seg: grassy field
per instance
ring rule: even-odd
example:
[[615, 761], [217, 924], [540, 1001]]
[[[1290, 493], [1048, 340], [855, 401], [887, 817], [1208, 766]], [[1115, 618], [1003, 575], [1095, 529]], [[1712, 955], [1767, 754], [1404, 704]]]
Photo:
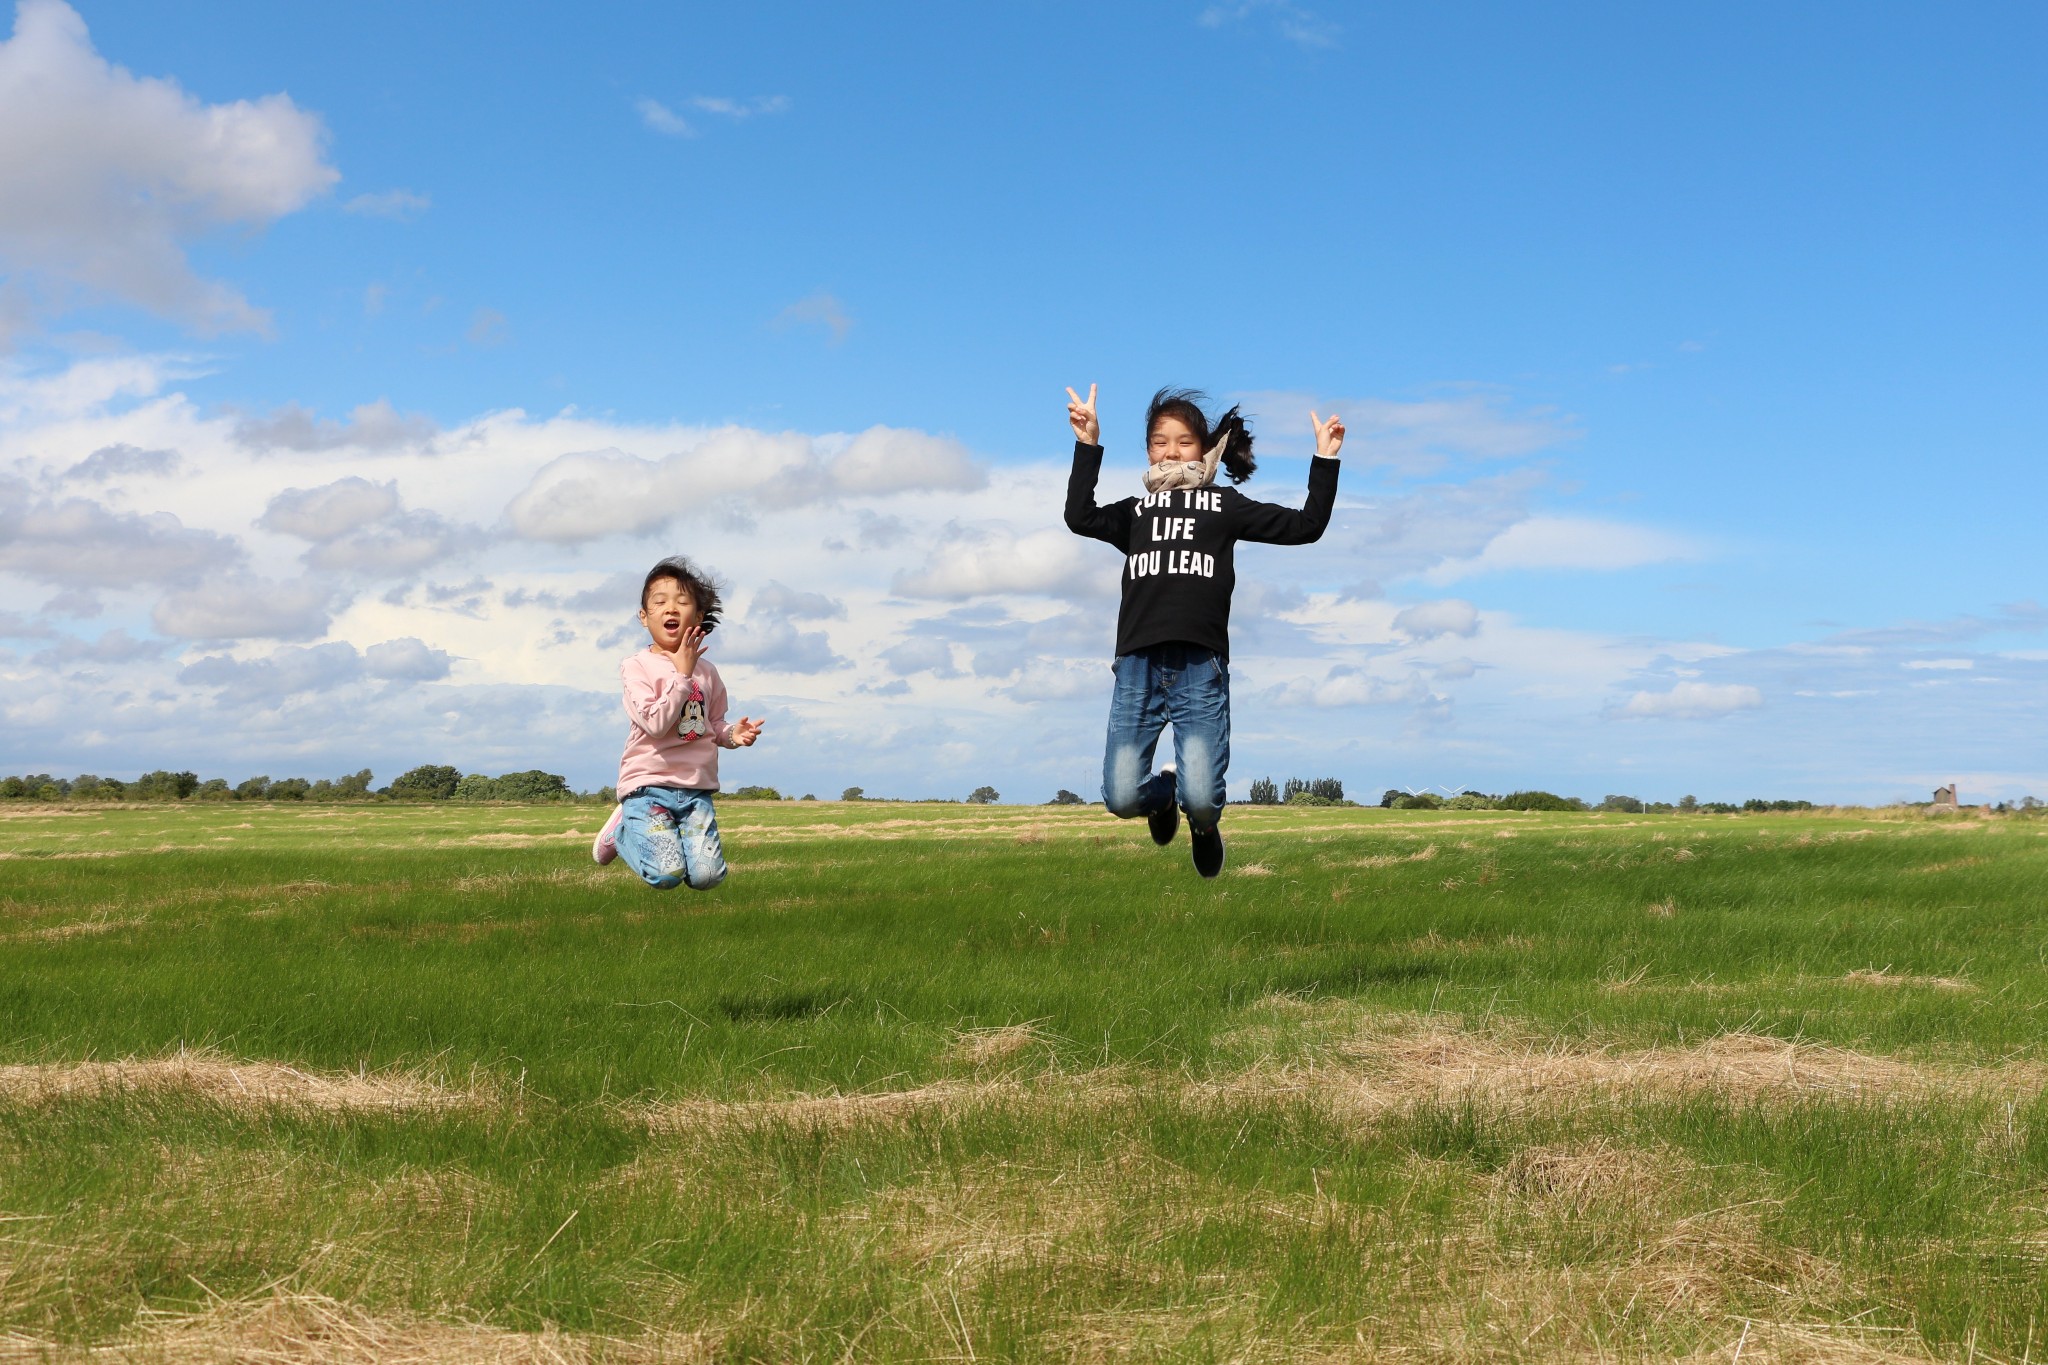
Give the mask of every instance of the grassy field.
[[592, 807], [203, 806], [0, 810], [0, 1359], [658, 1360], [1379, 1359], [2016, 1360], [2048, 1351], [2048, 820], [1838, 814], [1718, 817], [1233, 809], [1230, 870], [1214, 884], [1099, 810], [731, 803], [720, 810], [734, 876], [712, 894], [656, 893], [587, 859]]

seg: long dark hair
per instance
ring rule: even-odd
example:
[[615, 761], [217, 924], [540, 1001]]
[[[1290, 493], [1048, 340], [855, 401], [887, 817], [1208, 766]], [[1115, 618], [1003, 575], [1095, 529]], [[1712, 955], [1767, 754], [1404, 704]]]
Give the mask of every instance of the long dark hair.
[[1254, 475], [1256, 464], [1252, 451], [1253, 436], [1238, 407], [1234, 406], [1212, 425], [1202, 405], [1209, 400], [1200, 390], [1163, 388], [1152, 397], [1146, 417], [1146, 440], [1148, 447], [1151, 436], [1162, 418], [1171, 417], [1182, 421], [1194, 435], [1203, 454], [1219, 439], [1227, 439], [1219, 462], [1233, 483], [1242, 483]]

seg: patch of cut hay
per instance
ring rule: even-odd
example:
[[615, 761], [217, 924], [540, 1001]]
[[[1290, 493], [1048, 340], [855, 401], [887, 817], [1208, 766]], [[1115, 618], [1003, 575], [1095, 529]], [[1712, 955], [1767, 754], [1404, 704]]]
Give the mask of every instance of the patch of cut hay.
[[238, 1108], [289, 1108], [319, 1111], [444, 1109], [478, 1101], [479, 1094], [453, 1091], [418, 1075], [398, 1072], [330, 1073], [308, 1072], [279, 1063], [235, 1060], [210, 1052], [182, 1051], [166, 1057], [105, 1062], [18, 1064], [0, 1066], [0, 1099], [23, 1104], [41, 1104], [122, 1094], [189, 1094]]
[[1908, 1329], [1860, 1328], [1850, 1324], [1792, 1323], [1742, 1320], [1730, 1328], [1722, 1342], [1681, 1357], [1680, 1365], [1738, 1365], [1742, 1361], [1757, 1365], [1919, 1365], [1951, 1358], [1935, 1351], [1917, 1334]]
[[980, 1066], [1008, 1060], [1035, 1044], [1043, 1041], [1042, 1036], [1033, 1025], [1026, 1023], [960, 1032], [950, 1053], [953, 1058], [969, 1065]]
[[146, 920], [139, 917], [118, 918], [98, 917], [87, 920], [75, 921], [34, 929], [18, 931], [0, 936], [0, 942], [57, 941], [76, 937], [95, 936], [145, 924]]
[[1858, 969], [1847, 973], [1843, 980], [1853, 984], [1885, 988], [1917, 987], [1957, 992], [1966, 992], [1976, 989], [1972, 984], [1960, 978], [1894, 973], [1887, 967], [1880, 969]]
[[1980, 856], [1973, 855], [1947, 861], [1905, 869], [1909, 874], [1932, 874], [1952, 871], [1984, 864], [1987, 860]]
[[1666, 1047], [1632, 1051], [1522, 1044], [1425, 1021], [1411, 1032], [1381, 1027], [1341, 1048], [1360, 1070], [1352, 1093], [1346, 1094], [1338, 1074], [1322, 1071], [1316, 1084], [1344, 1106], [1372, 1112], [1403, 1101], [1473, 1099], [1512, 1104], [1571, 1094], [1630, 1092], [1712, 1092], [1746, 1100], [1821, 1095], [1855, 1098], [2041, 1088], [2041, 1068], [2015, 1063], [1989, 1068], [1934, 1067], [1832, 1047], [1735, 1032], [1689, 1047]]
[[914, 1116], [1026, 1098], [1032, 1093], [1020, 1083], [1004, 1080], [973, 1083], [944, 1081], [908, 1090], [792, 1097], [758, 1100], [680, 1100], [654, 1106], [647, 1111], [649, 1126], [658, 1132], [686, 1132], [720, 1128], [787, 1125], [809, 1129], [843, 1130], [866, 1126], [899, 1124]]
[[1376, 855], [1353, 861], [1348, 865], [1362, 868], [1380, 868], [1409, 863], [1422, 862], [1432, 860], [1437, 856], [1437, 846], [1432, 843], [1411, 854], [1405, 855]]
[[1662, 901], [1653, 904], [1647, 908], [1646, 912], [1651, 918], [1666, 920], [1674, 918], [1679, 911], [1674, 898], [1667, 898]]
[[137, 1365], [228, 1365], [237, 1362], [283, 1365], [314, 1361], [326, 1365], [577, 1365], [709, 1362], [717, 1357], [718, 1338], [707, 1332], [638, 1340], [574, 1335], [549, 1326], [538, 1332], [519, 1332], [481, 1324], [408, 1317], [380, 1317], [321, 1294], [275, 1292], [266, 1298], [222, 1302], [199, 1314], [140, 1313], [125, 1340], [93, 1347], [72, 1347], [20, 1337], [0, 1337], [0, 1356], [27, 1360], [133, 1362]]
[[1241, 865], [1233, 869], [1233, 875], [1245, 877], [1262, 877], [1274, 875], [1274, 869], [1262, 863], [1255, 862]]

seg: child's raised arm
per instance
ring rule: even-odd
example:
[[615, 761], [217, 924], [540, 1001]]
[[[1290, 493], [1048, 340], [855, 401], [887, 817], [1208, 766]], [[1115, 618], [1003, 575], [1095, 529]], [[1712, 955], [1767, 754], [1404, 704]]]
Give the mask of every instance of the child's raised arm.
[[1102, 456], [1099, 422], [1096, 411], [1097, 386], [1091, 383], [1089, 396], [1085, 401], [1069, 386], [1068, 417], [1076, 438], [1073, 467], [1071, 471], [1064, 512], [1065, 525], [1076, 534], [1101, 540], [1127, 552], [1131, 519], [1123, 503], [1101, 508], [1094, 503]]
[[1314, 543], [1324, 533], [1332, 513], [1338, 480], [1339, 458], [1346, 430], [1341, 418], [1333, 414], [1326, 422], [1311, 410], [1311, 419], [1316, 432], [1316, 456], [1310, 463], [1308, 497], [1300, 510], [1246, 499], [1240, 505], [1237, 538], [1250, 542], [1289, 545]]

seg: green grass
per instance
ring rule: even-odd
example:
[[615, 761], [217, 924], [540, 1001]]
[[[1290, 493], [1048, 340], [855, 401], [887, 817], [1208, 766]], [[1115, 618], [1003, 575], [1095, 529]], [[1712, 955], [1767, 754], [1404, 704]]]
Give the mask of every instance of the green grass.
[[[1308, 810], [1232, 811], [1231, 871], [1214, 884], [1100, 811], [732, 802], [720, 810], [734, 876], [713, 894], [657, 893], [586, 858], [591, 808], [195, 807], [8, 809], [0, 820], [0, 1062], [46, 1067], [196, 1050], [323, 1073], [404, 1072], [462, 1093], [448, 1108], [318, 1110], [189, 1085], [68, 1094], [0, 1085], [0, 1330], [39, 1344], [145, 1339], [168, 1318], [276, 1295], [327, 1296], [379, 1322], [568, 1331], [583, 1350], [771, 1359], [1242, 1358], [1249, 1356], [1678, 1357], [1694, 1351], [1879, 1352], [2020, 1359], [2048, 1336], [2048, 1115], [2038, 1074], [2048, 991], [2048, 821], [1814, 816], [1652, 817]], [[1730, 1032], [1800, 1041], [1869, 1080], [1846, 1089], [1711, 1078], [1698, 1084], [1388, 1090], [1408, 1040], [1467, 1040], [1499, 1071], [1544, 1053], [1683, 1056]], [[936, 1087], [916, 1104], [835, 1108], [759, 1102]]]

